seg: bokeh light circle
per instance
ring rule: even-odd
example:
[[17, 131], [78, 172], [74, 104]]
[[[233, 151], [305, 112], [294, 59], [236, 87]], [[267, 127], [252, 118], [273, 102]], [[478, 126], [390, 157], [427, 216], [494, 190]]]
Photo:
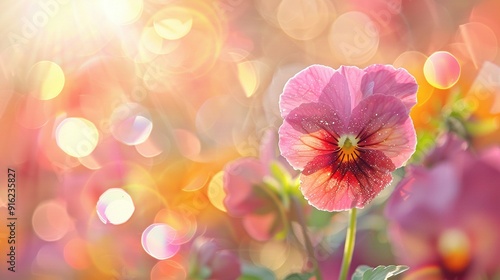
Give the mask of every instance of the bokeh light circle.
[[17, 119], [18, 123], [25, 127], [30, 129], [34, 129], [39, 128], [47, 124], [53, 116], [54, 112], [54, 107], [49, 101], [41, 100], [30, 95], [27, 95], [20, 97], [17, 103], [16, 114]]
[[434, 91], [434, 87], [429, 84], [425, 78], [423, 69], [426, 61], [428, 57], [423, 54], [423, 53], [415, 51], [407, 51], [399, 55], [393, 63], [393, 66], [397, 68], [403, 68], [407, 70], [416, 80], [418, 85], [417, 96], [417, 106], [423, 106], [431, 97]]
[[328, 39], [331, 51], [341, 62], [349, 64], [355, 64], [357, 65], [367, 63], [377, 52], [379, 45], [379, 33], [373, 21], [365, 13], [354, 11], [342, 14], [335, 20], [330, 29]]
[[329, 17], [332, 12], [332, 8], [328, 1], [322, 0], [282, 0], [278, 6], [277, 17], [278, 22], [283, 31], [289, 36], [298, 40], [310, 40], [320, 35], [327, 26]]
[[258, 73], [256, 69], [256, 62], [250, 61], [244, 61], [237, 64], [237, 68], [238, 76], [239, 80], [246, 97], [250, 97], [257, 91], [260, 82]]
[[187, 14], [180, 14], [181, 17], [171, 17], [160, 18], [156, 19], [153, 24], [154, 29], [159, 36], [165, 39], [170, 40], [176, 40], [180, 39], [185, 36], [189, 33], [191, 29], [193, 24], [193, 20], [191, 16]]
[[59, 65], [51, 61], [40, 61], [32, 66], [28, 75], [28, 84], [30, 93], [32, 96], [41, 100], [49, 100], [54, 98], [58, 96], [61, 92], [65, 84], [65, 76], [63, 71]]
[[69, 241], [65, 244], [63, 251], [64, 258], [67, 263], [73, 268], [79, 270], [87, 269], [90, 265], [91, 261], [88, 254], [87, 249], [87, 241], [83, 239], [79, 238], [74, 238]]
[[448, 89], [457, 83], [460, 76], [461, 71], [461, 67], [459, 63], [455, 57], [451, 53], [444, 51], [438, 51], [429, 56], [426, 61], [424, 65], [424, 73], [425, 77], [429, 84], [439, 89]]
[[147, 227], [142, 234], [141, 243], [144, 250], [151, 256], [159, 260], [163, 260], [168, 259], [174, 256], [179, 250], [180, 246], [172, 243], [175, 239], [177, 234], [175, 230], [167, 224], [160, 223], [156, 223]]
[[187, 279], [187, 273], [185, 269], [182, 265], [177, 262], [173, 260], [164, 260], [156, 263], [151, 270], [150, 277], [151, 280], [174, 280]]
[[207, 193], [209, 200], [213, 206], [220, 210], [224, 212], [227, 212], [226, 208], [224, 204], [224, 200], [226, 196], [226, 194], [223, 188], [223, 171], [220, 171], [213, 176], [208, 186]]
[[488, 26], [479, 22], [468, 22], [470, 23], [463, 24], [459, 26], [459, 32], [465, 45], [467, 49], [468, 54], [473, 62], [476, 68], [480, 68], [485, 61], [494, 61], [497, 55], [498, 51], [498, 41], [496, 36], [493, 30]]
[[190, 131], [183, 129], [176, 129], [173, 131], [174, 137], [177, 143], [177, 148], [181, 154], [187, 158], [191, 159], [196, 158], [200, 154], [201, 150], [201, 142], [199, 138], [195, 134]]
[[93, 152], [97, 145], [99, 140], [99, 132], [94, 124], [86, 119], [82, 118], [66, 118], [58, 125], [55, 132], [55, 136], [57, 144], [64, 152], [73, 157], [83, 157], [87, 156]]
[[149, 50], [162, 55], [153, 57], [150, 61], [154, 63], [155, 71], [160, 72], [151, 76], [159, 76], [163, 80], [171, 75], [178, 75], [187, 74], [191, 77], [198, 76], [208, 72], [213, 66], [220, 53], [222, 45], [222, 26], [219, 17], [215, 12], [210, 5], [200, 1], [192, 2], [172, 3], [154, 14], [150, 19], [148, 24], [145, 28], [149, 34], [143, 38]]
[[37, 236], [41, 239], [45, 241], [55, 241], [59, 240], [66, 235], [66, 234], [70, 229], [71, 225], [71, 221], [68, 215], [65, 207], [60, 203], [56, 201], [50, 201], [44, 202], [37, 206], [33, 214], [32, 219], [32, 223], [33, 229]]
[[181, 213], [184, 211], [179, 211], [175, 212], [168, 209], [161, 209], [156, 215], [154, 219], [154, 223], [166, 224], [170, 227], [175, 230], [176, 234], [175, 236], [175, 240], [172, 240], [171, 244], [176, 245], [181, 245], [186, 243], [192, 240], [197, 231], [198, 227], [196, 216], [191, 214]]
[[151, 120], [151, 117], [147, 109], [136, 103], [124, 103], [115, 109], [111, 117], [111, 133], [117, 140], [127, 145], [137, 145], [145, 142], [150, 135], [153, 128], [153, 124]]
[[102, 8], [106, 16], [112, 23], [120, 25], [126, 25], [134, 22], [138, 20], [143, 12], [144, 4], [143, 0], [107, 0], [100, 2]]
[[122, 224], [129, 220], [134, 212], [135, 208], [133, 201], [130, 195], [121, 188], [112, 188], [105, 191], [100, 197], [97, 203], [96, 208], [99, 219], [105, 224], [110, 223], [116, 225]]

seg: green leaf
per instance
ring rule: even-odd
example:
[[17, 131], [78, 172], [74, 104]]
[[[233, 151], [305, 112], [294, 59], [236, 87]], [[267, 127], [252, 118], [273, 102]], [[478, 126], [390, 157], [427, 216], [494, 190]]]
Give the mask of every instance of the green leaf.
[[294, 273], [289, 275], [284, 279], [287, 280], [308, 280], [315, 274], [311, 273]]
[[395, 266], [396, 265], [382, 266], [378, 266], [374, 268], [364, 265], [360, 265], [362, 266], [358, 266], [352, 277], [352, 280], [384, 280], [389, 278], [389, 277], [397, 275], [409, 269], [408, 266], [401, 265]]
[[243, 264], [242, 269], [242, 275], [237, 279], [240, 280], [275, 280], [276, 278], [273, 272], [270, 270], [264, 267], [256, 266], [247, 264]]

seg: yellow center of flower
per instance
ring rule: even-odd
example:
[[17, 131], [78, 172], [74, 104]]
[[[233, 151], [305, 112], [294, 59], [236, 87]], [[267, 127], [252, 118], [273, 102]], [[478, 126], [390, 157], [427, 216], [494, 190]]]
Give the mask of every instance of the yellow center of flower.
[[462, 231], [457, 229], [449, 229], [442, 233], [438, 241], [438, 250], [442, 258], [445, 267], [449, 270], [456, 273], [463, 271], [466, 268], [470, 261], [470, 256], [471, 250], [468, 236]]
[[358, 145], [357, 147], [358, 141], [356, 138], [351, 135], [345, 135], [341, 137], [340, 138], [338, 144], [338, 145], [340, 149], [340, 158], [343, 162], [356, 160], [359, 156]]

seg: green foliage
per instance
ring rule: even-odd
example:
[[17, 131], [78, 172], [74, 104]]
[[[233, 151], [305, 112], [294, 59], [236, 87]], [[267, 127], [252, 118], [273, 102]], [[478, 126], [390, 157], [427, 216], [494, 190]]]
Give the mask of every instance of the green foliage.
[[242, 267], [242, 275], [237, 279], [240, 280], [272, 280], [276, 279], [274, 273], [270, 270], [266, 268], [258, 266], [256, 266], [248, 264], [244, 264]]
[[378, 266], [374, 268], [364, 265], [362, 265], [357, 268], [352, 277], [352, 280], [384, 280], [389, 278], [389, 277], [397, 275], [409, 269], [409, 266], [400, 265]]
[[315, 274], [311, 273], [294, 273], [289, 275], [284, 279], [287, 280], [308, 280]]

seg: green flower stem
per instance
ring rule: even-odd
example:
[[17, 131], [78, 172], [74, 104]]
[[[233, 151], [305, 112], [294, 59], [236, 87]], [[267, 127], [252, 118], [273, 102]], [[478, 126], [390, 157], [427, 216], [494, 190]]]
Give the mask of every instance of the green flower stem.
[[343, 258], [340, 275], [339, 280], [346, 280], [348, 275], [349, 268], [351, 263], [355, 243], [356, 223], [356, 218], [357, 210], [356, 208], [352, 208], [349, 213], [350, 213], [349, 225], [347, 229]]
[[294, 197], [291, 197], [292, 203], [297, 216], [297, 220], [301, 228], [303, 236], [305, 243], [306, 249], [308, 253], [310, 259], [313, 265], [315, 278], [317, 280], [322, 280], [321, 272], [320, 272], [318, 263], [316, 259], [313, 246], [307, 231], [307, 228], [303, 214], [301, 210], [300, 204], [298, 200]]

